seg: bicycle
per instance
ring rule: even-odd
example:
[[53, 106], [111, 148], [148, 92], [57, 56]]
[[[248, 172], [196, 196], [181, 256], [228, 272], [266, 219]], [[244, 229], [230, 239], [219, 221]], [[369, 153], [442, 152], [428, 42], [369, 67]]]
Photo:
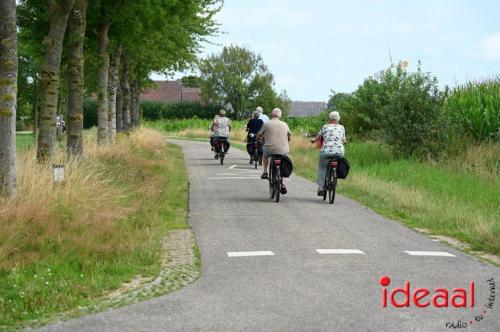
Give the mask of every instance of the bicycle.
[[328, 196], [330, 205], [334, 203], [337, 183], [337, 166], [338, 164], [337, 157], [329, 157], [328, 165], [325, 171], [325, 179], [323, 193], [323, 200], [325, 201], [328, 194]]
[[279, 202], [281, 190], [283, 179], [281, 175], [281, 164], [282, 160], [271, 154], [269, 168], [270, 168], [268, 178], [269, 176], [269, 183], [270, 199], [274, 199], [277, 202]]
[[220, 140], [218, 140], [216, 139], [214, 143], [214, 148], [216, 153], [215, 158], [216, 160], [217, 158], [222, 166], [223, 164], [226, 152], [224, 150], [224, 146], [225, 142]]
[[253, 154], [253, 158], [255, 169], [257, 169], [262, 163], [261, 141], [257, 140], [255, 140], [253, 144], [253, 149], [254, 153]]

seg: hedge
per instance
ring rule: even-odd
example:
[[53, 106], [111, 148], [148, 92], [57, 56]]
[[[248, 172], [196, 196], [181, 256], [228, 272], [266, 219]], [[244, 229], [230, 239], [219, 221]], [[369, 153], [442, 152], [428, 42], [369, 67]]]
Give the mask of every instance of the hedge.
[[212, 104], [205, 105], [195, 102], [174, 102], [170, 103], [154, 101], [142, 101], [140, 105], [142, 109], [143, 119], [153, 121], [163, 119], [175, 119], [192, 118], [194, 117], [204, 119], [211, 119], [218, 113], [220, 106]]
[[[140, 104], [143, 119], [153, 121], [163, 119], [176, 119], [191, 118], [212, 119], [218, 112], [221, 107], [213, 104], [204, 105], [194, 102], [182, 102], [170, 103], [151, 101], [142, 101]], [[85, 129], [87, 129], [97, 125], [97, 110], [98, 106], [96, 101], [89, 99], [84, 99], [84, 116], [83, 125]]]

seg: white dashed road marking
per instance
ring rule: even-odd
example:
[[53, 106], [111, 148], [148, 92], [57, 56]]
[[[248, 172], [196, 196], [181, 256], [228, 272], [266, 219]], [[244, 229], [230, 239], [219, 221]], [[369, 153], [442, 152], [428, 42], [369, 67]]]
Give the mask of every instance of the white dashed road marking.
[[228, 257], [241, 257], [260, 256], [274, 256], [274, 253], [271, 251], [243, 251], [239, 252], [227, 252]]
[[233, 165], [228, 168], [229, 169], [235, 169], [233, 168], [237, 167], [237, 165]]
[[456, 256], [452, 254], [447, 252], [435, 251], [405, 251], [405, 253], [406, 253], [413, 256], [435, 256], [452, 257], [456, 257]]
[[222, 177], [218, 178], [208, 178], [208, 180], [221, 180], [238, 179], [243, 179], [256, 180], [260, 180], [260, 178], [256, 177]]
[[362, 255], [366, 254], [362, 251], [357, 249], [316, 249], [316, 251], [320, 254], [364, 254]]

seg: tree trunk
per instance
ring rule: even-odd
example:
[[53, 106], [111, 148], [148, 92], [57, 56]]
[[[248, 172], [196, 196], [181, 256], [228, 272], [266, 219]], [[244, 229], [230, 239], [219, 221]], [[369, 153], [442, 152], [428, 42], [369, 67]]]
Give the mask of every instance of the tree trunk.
[[117, 89], [116, 102], [116, 128], [117, 132], [122, 132], [123, 130], [123, 102], [122, 93], [122, 84], [120, 79], [120, 75], [118, 75]]
[[67, 129], [67, 150], [68, 156], [80, 157], [83, 152], [83, 112], [84, 90], [84, 41], [86, 26], [86, 20], [87, 0], [75, 0], [75, 4], [70, 16], [68, 26], [69, 49], [68, 60], [68, 92]]
[[34, 90], [34, 97], [33, 114], [33, 118], [34, 122], [33, 127], [33, 133], [35, 142], [38, 134], [39, 122], [39, 106], [38, 99], [39, 101], [38, 88], [38, 81], [35, 77], [33, 82]]
[[98, 135], [97, 140], [100, 145], [107, 143], [108, 139], [107, 135], [108, 123], [108, 100], [107, 96], [109, 65], [109, 56], [107, 52], [108, 34], [110, 23], [101, 24], [98, 35], [99, 63], [97, 89], [97, 94], [98, 108], [97, 112], [98, 128]]
[[131, 126], [131, 116], [130, 111], [131, 105], [130, 86], [129, 82], [130, 76], [129, 65], [126, 56], [123, 60], [123, 66], [122, 89], [122, 106], [123, 126], [123, 130], [126, 131], [130, 130]]
[[18, 68], [17, 53], [16, 6], [16, 0], [2, 0], [0, 3], [0, 194], [10, 198], [16, 194], [16, 133], [15, 129], [16, 117], [17, 83], [17, 72]]
[[49, 31], [43, 42], [45, 49], [45, 57], [42, 72], [42, 98], [37, 155], [38, 160], [45, 160], [51, 158], [55, 155], [56, 141], [56, 116], [59, 92], [60, 70], [61, 55], [63, 46], [63, 41], [67, 25], [68, 17], [75, 0], [62, 0], [64, 1], [49, 0], [49, 14], [50, 20], [49, 27]]
[[132, 82], [131, 89], [131, 110], [132, 124], [135, 128], [140, 126], [140, 104], [139, 106], [140, 98], [140, 88], [139, 81], [140, 80], [136, 79]]
[[121, 54], [123, 46], [119, 45], [111, 57], [109, 73], [108, 92], [108, 142], [111, 144], [115, 143], [116, 137], [116, 102], [117, 96], [118, 74], [119, 67]]

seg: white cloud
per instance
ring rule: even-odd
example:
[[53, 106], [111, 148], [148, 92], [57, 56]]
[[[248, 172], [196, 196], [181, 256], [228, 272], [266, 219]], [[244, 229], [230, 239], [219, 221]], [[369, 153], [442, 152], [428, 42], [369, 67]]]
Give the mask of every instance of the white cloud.
[[486, 38], [485, 38], [480, 42], [480, 46], [482, 50], [485, 57], [491, 59], [500, 59], [500, 32], [498, 32]]

